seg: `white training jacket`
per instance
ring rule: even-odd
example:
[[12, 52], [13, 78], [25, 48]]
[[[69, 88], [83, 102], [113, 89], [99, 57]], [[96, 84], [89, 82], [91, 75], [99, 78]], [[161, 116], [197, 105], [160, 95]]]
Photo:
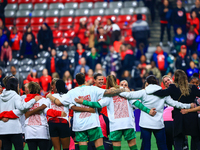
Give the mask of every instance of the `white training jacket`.
[[154, 95], [147, 95], [149, 94], [159, 90], [162, 89], [160, 86], [152, 84], [150, 84], [143, 90], [136, 91], [132, 92], [124, 92], [120, 94], [122, 96], [128, 99], [140, 99], [143, 105], [150, 109], [155, 108], [157, 112], [155, 116], [153, 117], [146, 113], [142, 111], [141, 112], [140, 120], [139, 125], [141, 127], [151, 129], [160, 129], [164, 128], [163, 114], [164, 106], [165, 103], [171, 106], [182, 109], [183, 108], [189, 109], [191, 106], [190, 104], [184, 104], [177, 101], [172, 100], [170, 96], [169, 96], [162, 98], [159, 97]]

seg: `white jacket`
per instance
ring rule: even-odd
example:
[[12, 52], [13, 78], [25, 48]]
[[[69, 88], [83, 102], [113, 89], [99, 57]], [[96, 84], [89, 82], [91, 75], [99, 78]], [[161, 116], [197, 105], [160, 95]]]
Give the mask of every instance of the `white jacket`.
[[[0, 113], [4, 111], [8, 111], [16, 109], [20, 109], [18, 110], [23, 111], [32, 107], [35, 102], [35, 99], [33, 99], [26, 103], [27, 102], [22, 101], [22, 99], [15, 91], [9, 90], [10, 91], [3, 90], [3, 92], [0, 96]], [[19, 119], [19, 118], [15, 119], [9, 119], [9, 121], [7, 122], [2, 122], [4, 121], [0, 120], [0, 135], [7, 134], [17, 134], [22, 133], [22, 130], [21, 125]]]
[[156, 108], [157, 114], [153, 117], [142, 111], [141, 112], [140, 121], [139, 123], [140, 127], [151, 129], [160, 129], [164, 128], [163, 114], [164, 106], [165, 103], [171, 106], [178, 108], [189, 108], [192, 106], [189, 104], [184, 104], [177, 101], [172, 100], [170, 96], [169, 96], [162, 98], [159, 97], [154, 95], [149, 95], [147, 94], [152, 93], [161, 89], [162, 89], [160, 86], [151, 84], [144, 89], [146, 90], [141, 90], [134, 92], [124, 92], [120, 94], [122, 96], [128, 99], [140, 99], [143, 105], [149, 108], [149, 109]]

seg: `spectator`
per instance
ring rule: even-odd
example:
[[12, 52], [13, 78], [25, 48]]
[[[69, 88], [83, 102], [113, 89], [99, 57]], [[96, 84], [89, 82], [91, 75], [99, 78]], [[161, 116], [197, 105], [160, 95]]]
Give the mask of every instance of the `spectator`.
[[106, 34], [104, 34], [104, 30], [103, 27], [99, 27], [98, 32], [100, 33], [96, 35], [95, 38], [95, 48], [96, 48], [98, 53], [99, 53], [101, 57], [105, 58], [106, 54], [107, 56], [108, 51], [108, 47], [110, 43], [110, 39], [108, 35]]
[[186, 24], [187, 22], [186, 17], [186, 13], [185, 9], [182, 5], [182, 4], [181, 0], [177, 0], [177, 7], [173, 10], [172, 17], [174, 32], [176, 35], [177, 33], [177, 28], [181, 27], [182, 31], [185, 36], [186, 33]]
[[114, 48], [117, 53], [120, 53], [120, 48], [122, 44], [123, 46], [125, 39], [125, 37], [124, 36], [120, 36], [120, 40], [119, 41], [115, 41], [113, 44]]
[[101, 63], [101, 59], [100, 55], [96, 52], [96, 48], [93, 47], [91, 50], [91, 54], [87, 57], [87, 62], [86, 60], [88, 67], [89, 65], [90, 69], [93, 69], [91, 70], [95, 71], [95, 68], [98, 63]]
[[80, 72], [82, 67], [85, 69], [85, 72], [88, 72], [89, 68], [90, 70], [89, 66], [86, 65], [86, 61], [84, 57], [83, 56], [80, 60], [80, 65], [77, 65], [74, 72], [74, 79], [76, 75], [76, 74]]
[[76, 47], [78, 43], [81, 43], [84, 47], [88, 40], [88, 35], [89, 35], [87, 31], [87, 27], [86, 20], [85, 18], [81, 18], [80, 20], [80, 24], [79, 25], [75, 27], [75, 33], [77, 38], [78, 36], [79, 40], [79, 41], [74, 43], [74, 44]]
[[126, 80], [129, 86], [129, 89], [132, 84], [133, 77], [132, 79], [131, 76], [131, 75], [129, 71], [127, 70], [126, 69], [123, 73], [122, 78], [122, 80]]
[[40, 30], [39, 31], [37, 36], [39, 48], [40, 51], [46, 50], [51, 51], [51, 50], [54, 46], [53, 45], [53, 35], [51, 30], [49, 26], [45, 23], [43, 23]]
[[189, 67], [189, 64], [191, 60], [190, 56], [187, 55], [187, 47], [184, 45], [182, 45], [181, 48], [179, 55], [178, 55], [175, 63], [176, 69], [180, 69], [186, 72]]
[[112, 44], [116, 41], [120, 41], [119, 40], [121, 33], [119, 26], [112, 21], [112, 19], [107, 19], [107, 23], [104, 27], [105, 32], [109, 35], [111, 40], [111, 44]]
[[191, 57], [191, 59], [195, 64], [197, 67], [198, 69], [199, 67], [199, 60], [198, 56], [196, 52], [194, 52]]
[[195, 41], [196, 37], [196, 33], [194, 31], [194, 27], [195, 26], [191, 25], [189, 31], [187, 33], [187, 38], [186, 43], [188, 50], [188, 54], [189, 52], [192, 53], [195, 51], [196, 44]]
[[87, 73], [87, 76], [85, 77], [86, 85], [93, 85], [94, 84], [93, 71], [92, 69], [89, 69]]
[[143, 82], [142, 81], [140, 67], [140, 63], [139, 62], [135, 62], [135, 64], [132, 68], [131, 72], [131, 76], [133, 79], [132, 85], [131, 83], [129, 86], [129, 87], [135, 90], [138, 88], [142, 88]]
[[198, 69], [193, 61], [190, 61], [190, 67], [191, 68], [187, 69], [187, 74], [188, 78], [192, 77], [194, 73], [198, 73], [199, 75], [199, 69]]
[[191, 18], [192, 18], [190, 22], [191, 23], [189, 24], [194, 26], [194, 30], [197, 36], [198, 34], [199, 36], [199, 22], [200, 24], [198, 17], [197, 19], [197, 14], [194, 10], [191, 14]]
[[148, 47], [148, 39], [150, 36], [150, 32], [148, 23], [146, 21], [142, 20], [142, 14], [138, 14], [137, 17], [137, 21], [132, 24], [132, 35], [136, 41], [136, 47], [139, 48], [139, 44], [142, 43], [146, 46], [144, 47]]
[[100, 25], [100, 22], [97, 18], [94, 22], [94, 33], [97, 34], [98, 34], [98, 29]]
[[139, 60], [140, 60], [141, 56], [146, 54], [147, 50], [147, 47], [145, 47], [144, 43], [140, 43], [139, 45], [139, 49], [138, 47], [136, 54], [136, 59]]
[[0, 0], [0, 18], [3, 22], [4, 26], [5, 24], [5, 19], [4, 10], [7, 4], [7, 0]]
[[4, 68], [0, 67], [0, 86], [5, 87], [4, 83], [3, 85], [3, 80], [5, 76], [4, 72], [3, 74], [3, 69]]
[[80, 64], [80, 60], [83, 56], [86, 60], [86, 55], [87, 57], [85, 50], [84, 48], [83, 50], [83, 47], [81, 43], [78, 43], [77, 46], [77, 50], [75, 54], [75, 67]]
[[[144, 3], [146, 7], [148, 7], [150, 11], [151, 17], [152, 24], [154, 22], [155, 18], [155, 12], [156, 0], [143, 0]], [[141, 7], [140, 5], [139, 7]]]
[[[99, 74], [101, 74], [105, 77], [106, 77], [106, 73], [101, 64], [100, 63], [96, 65], [95, 69], [95, 73], [93, 74], [96, 74], [100, 72], [102, 72]], [[106, 82], [105, 81], [105, 83], [106, 83]]]
[[191, 14], [192, 16], [192, 12], [195, 11], [197, 15], [197, 19], [198, 17], [200, 20], [200, 1], [198, 0], [195, 1], [195, 7], [191, 10]]
[[66, 71], [68, 70], [69, 72], [71, 67], [72, 67], [71, 64], [70, 60], [69, 60], [67, 51], [65, 49], [63, 52], [63, 55], [61, 59], [60, 58], [59, 66], [60, 70], [59, 68], [60, 72], [60, 77], [61, 75], [62, 79], [65, 72]]
[[88, 46], [90, 49], [94, 47], [95, 31], [95, 27], [96, 26], [92, 25], [89, 27], [89, 36], [88, 34], [89, 38], [89, 44], [88, 42], [89, 45]]
[[182, 35], [182, 31], [181, 27], [178, 27], [177, 30], [177, 34], [174, 36], [173, 41], [175, 49], [179, 52], [180, 52], [180, 49], [181, 45], [186, 45], [186, 37], [183, 33]]
[[38, 49], [37, 45], [33, 39], [31, 34], [27, 34], [26, 40], [23, 40], [20, 51], [20, 57], [21, 59], [26, 58], [30, 58], [32, 59], [37, 58]]
[[32, 30], [31, 26], [27, 26], [26, 28], [26, 32], [24, 34], [22, 38], [23, 41], [25, 41], [28, 34], [31, 34], [32, 36], [33, 41], [35, 41], [35, 37], [32, 31]]
[[50, 89], [50, 85], [52, 80], [51, 76], [48, 75], [48, 70], [47, 69], [43, 69], [42, 74], [42, 75], [39, 80], [41, 88], [42, 88], [42, 92], [41, 90], [42, 95], [46, 95], [46, 94]]
[[18, 31], [17, 33], [17, 29], [15, 25], [12, 29], [12, 31], [10, 35], [10, 40], [12, 48], [12, 52], [13, 56], [17, 56], [19, 54], [21, 42], [22, 42], [22, 36]]
[[126, 46], [122, 44], [120, 47], [119, 52], [119, 53], [121, 57], [121, 61], [122, 65], [123, 65], [126, 54]]
[[117, 75], [115, 71], [111, 71], [110, 74], [111, 75], [115, 76], [117, 79], [116, 83], [117, 81], [117, 85], [121, 84], [120, 83], [120, 81], [117, 77]]
[[66, 87], [68, 91], [72, 89], [72, 77], [69, 71], [68, 70], [66, 71], [65, 72], [63, 76], [63, 81], [65, 82], [66, 86]]
[[[9, 40], [10, 36], [10, 31], [9, 30], [5, 25], [1, 19], [0, 20], [0, 28], [2, 28], [3, 32], [7, 37]], [[0, 9], [0, 11], [1, 11], [1, 10]]]
[[148, 66], [147, 67], [146, 75], [144, 76], [153, 75], [160, 81], [158, 82], [161, 82], [161, 76], [162, 78], [160, 70], [156, 67], [156, 63], [153, 61], [150, 62], [152, 63]]
[[60, 79], [60, 77], [58, 73], [57, 72], [53, 72], [55, 73], [52, 73], [52, 79], [56, 78], [59, 79]]
[[8, 40], [7, 36], [3, 33], [3, 29], [1, 27], [0, 30], [0, 47], [2, 47], [3, 46], [5, 41], [9, 41]]
[[167, 61], [168, 55], [167, 53], [163, 51], [162, 47], [159, 45], [157, 45], [157, 49], [156, 50], [153, 54], [152, 59], [156, 64], [156, 66], [161, 72], [162, 76], [165, 75], [166, 71], [168, 67], [168, 63]]
[[118, 53], [114, 51], [114, 47], [112, 46], [110, 46], [110, 50], [108, 54], [107, 54], [103, 63], [103, 67], [106, 71], [106, 74], [110, 74], [111, 71], [118, 72], [121, 66], [121, 59], [119, 53]]
[[27, 77], [27, 80], [30, 82], [37, 82], [39, 84], [40, 81], [38, 77], [37, 72], [35, 69], [32, 69], [30, 73]]
[[141, 72], [141, 77], [143, 78], [146, 73], [146, 65], [147, 67], [146, 56], [144, 55], [142, 55], [140, 59], [140, 64], [139, 68]]
[[17, 71], [17, 70], [15, 66], [11, 66], [10, 69], [10, 71], [12, 75], [13, 76], [17, 79], [18, 79], [19, 84], [19, 88], [22, 88], [23, 84], [23, 79], [22, 75], [18, 72]]
[[134, 66], [135, 61], [135, 57], [133, 51], [131, 49], [131, 45], [127, 45], [126, 48], [126, 54], [124, 60], [122, 69], [125, 70], [131, 71], [132, 69], [133, 64]]
[[9, 45], [8, 41], [5, 41], [3, 46], [1, 48], [1, 61], [5, 61], [5, 62], [13, 60], [12, 59], [12, 50], [10, 46]]
[[60, 61], [58, 57], [57, 58], [55, 49], [52, 49], [51, 52], [51, 57], [47, 58], [46, 65], [46, 69], [48, 70], [48, 74], [51, 75], [56, 72], [59, 74], [60, 74], [59, 65], [59, 61]]
[[164, 45], [163, 44], [163, 39], [165, 27], [167, 29], [168, 41], [169, 42], [167, 42], [170, 47], [171, 45], [171, 35], [170, 31], [171, 25], [170, 26], [172, 14], [172, 9], [171, 5], [170, 5], [168, 0], [164, 0], [162, 5], [161, 6], [159, 10], [160, 21], [161, 25], [161, 31], [160, 42], [160, 46]]

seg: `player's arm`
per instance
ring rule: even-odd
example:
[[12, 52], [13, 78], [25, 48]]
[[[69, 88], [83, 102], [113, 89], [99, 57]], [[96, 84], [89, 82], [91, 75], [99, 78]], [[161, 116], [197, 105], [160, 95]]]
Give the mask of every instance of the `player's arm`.
[[75, 106], [73, 106], [70, 108], [74, 111], [81, 112], [86, 112], [95, 113], [96, 112], [94, 108], [84, 108], [80, 107], [73, 105]]
[[154, 108], [150, 109], [143, 105], [140, 101], [137, 100], [131, 104], [134, 105], [141, 110], [152, 116], [155, 116], [157, 112], [155, 110], [157, 109]]
[[42, 111], [47, 107], [45, 104], [42, 104], [42, 105], [34, 109], [35, 110], [27, 111], [25, 114], [26, 119], [27, 118], [33, 115], [41, 113], [39, 112]]
[[111, 89], [106, 89], [103, 96], [106, 97], [112, 97], [118, 95], [123, 92], [128, 92], [129, 90], [125, 88], [113, 89], [115, 88]]
[[82, 98], [79, 99], [75, 98], [75, 102], [81, 104], [86, 105], [84, 106], [88, 106], [94, 108], [102, 108], [100, 104], [98, 103], [100, 102], [93, 102], [87, 101]]
[[47, 98], [49, 98], [52, 102], [58, 106], [62, 106], [64, 105], [60, 102], [61, 101], [53, 96], [52, 95], [50, 92], [46, 97]]
[[186, 114], [190, 112], [195, 112], [200, 111], [200, 106], [197, 106], [199, 107], [188, 109], [181, 109], [181, 112], [182, 114]]

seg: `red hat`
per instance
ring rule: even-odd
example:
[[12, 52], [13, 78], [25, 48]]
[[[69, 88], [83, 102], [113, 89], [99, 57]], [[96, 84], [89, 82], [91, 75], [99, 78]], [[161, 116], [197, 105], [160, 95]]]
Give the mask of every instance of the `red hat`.
[[182, 49], [187, 49], [186, 45], [182, 45], [181, 48]]
[[24, 86], [27, 82], [28, 83], [30, 82], [28, 80], [24, 80], [23, 82]]

